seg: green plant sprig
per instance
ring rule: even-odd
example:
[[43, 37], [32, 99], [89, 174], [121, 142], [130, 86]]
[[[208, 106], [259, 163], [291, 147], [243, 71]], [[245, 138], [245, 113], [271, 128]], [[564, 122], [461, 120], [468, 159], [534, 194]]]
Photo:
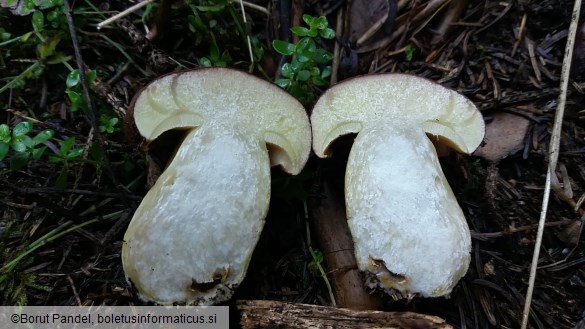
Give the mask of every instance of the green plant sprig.
[[31, 122], [20, 122], [11, 130], [9, 126], [5, 124], [0, 124], [0, 160], [4, 159], [11, 148], [15, 153], [10, 162], [10, 168], [13, 170], [17, 170], [23, 167], [31, 158], [36, 160], [40, 159], [46, 149], [46, 146], [39, 146], [43, 143], [53, 137], [54, 131], [50, 129], [43, 130], [33, 137], [28, 136], [33, 126]]
[[286, 56], [293, 56], [292, 62], [283, 64], [281, 71], [282, 78], [276, 80], [275, 83], [285, 89], [299, 100], [303, 104], [309, 103], [315, 99], [314, 87], [327, 87], [329, 82], [325, 79], [331, 75], [331, 68], [330, 64], [333, 57], [331, 53], [319, 46], [323, 39], [333, 39], [335, 36], [335, 31], [329, 28], [327, 19], [323, 16], [317, 18], [309, 15], [304, 15], [303, 20], [310, 28], [298, 26], [292, 27], [291, 31], [302, 38], [295, 44], [280, 40], [274, 40], [272, 43], [274, 49], [279, 53]]

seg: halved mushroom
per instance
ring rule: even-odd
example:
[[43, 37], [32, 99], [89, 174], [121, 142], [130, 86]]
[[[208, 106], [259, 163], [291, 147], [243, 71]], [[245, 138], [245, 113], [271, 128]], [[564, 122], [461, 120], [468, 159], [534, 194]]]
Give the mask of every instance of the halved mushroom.
[[346, 171], [345, 188], [348, 223], [353, 236], [358, 267], [375, 278], [379, 287], [397, 290], [404, 294], [416, 293], [428, 297], [447, 295], [466, 272], [470, 261], [470, 233], [463, 213], [443, 173], [432, 140], [440, 141], [461, 152], [470, 153], [481, 143], [484, 133], [484, 124], [481, 114], [466, 97], [425, 79], [403, 74], [381, 74], [351, 79], [334, 86], [324, 93], [315, 105], [311, 118], [314, 152], [321, 157], [326, 157], [330, 145], [338, 136], [359, 132], [351, 149]]
[[309, 120], [302, 105], [294, 98], [273, 84], [242, 72], [228, 69], [213, 68], [171, 74], [157, 79], [136, 95], [133, 102], [134, 117], [137, 128], [147, 140], [153, 140], [167, 130], [181, 128], [189, 130], [171, 162], [147, 194], [136, 211], [124, 237], [122, 259], [127, 278], [137, 290], [140, 298], [162, 304], [181, 303], [206, 305], [229, 299], [235, 287], [243, 280], [254, 248], [262, 230], [270, 199], [270, 165], [281, 165], [285, 171], [295, 175], [301, 171], [309, 155], [311, 142]]

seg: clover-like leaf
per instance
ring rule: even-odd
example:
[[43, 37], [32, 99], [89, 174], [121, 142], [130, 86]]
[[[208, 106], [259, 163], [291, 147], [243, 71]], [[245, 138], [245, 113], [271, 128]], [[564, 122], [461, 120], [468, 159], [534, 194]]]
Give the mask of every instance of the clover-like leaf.
[[317, 49], [313, 52], [312, 57], [312, 59], [317, 63], [323, 64], [327, 63], [332, 60], [333, 56], [331, 53], [323, 49]]
[[277, 79], [274, 83], [283, 88], [289, 87], [288, 86], [290, 83], [290, 79]]
[[46, 146], [42, 146], [44, 147], [41, 147], [33, 149], [32, 153], [32, 157], [36, 160], [38, 160], [41, 158], [45, 151], [47, 147]]
[[298, 74], [297, 76], [298, 80], [303, 81], [307, 81], [311, 77], [311, 73], [307, 70], [301, 70]]
[[43, 29], [44, 23], [44, 16], [42, 12], [38, 10], [35, 10], [32, 16], [32, 24], [35, 31], [40, 31]]
[[212, 65], [212, 63], [210, 59], [206, 57], [201, 57], [199, 61], [200, 65], [204, 67], [211, 67]]
[[321, 74], [321, 78], [325, 78], [324, 79], [330, 76], [331, 74], [331, 70], [332, 72], [331, 66], [326, 66], [323, 70]]
[[16, 125], [13, 130], [13, 137], [18, 137], [26, 135], [32, 128], [32, 123], [28, 121], [23, 121], [25, 122], [21, 122]]
[[281, 69], [281, 75], [286, 78], [288, 78], [292, 77], [293, 73], [290, 63], [284, 63]]
[[311, 31], [307, 28], [299, 26], [294, 26], [296, 27], [292, 27], [290, 30], [297, 35], [302, 37], [307, 36], [309, 35], [309, 31]]
[[333, 39], [335, 36], [335, 32], [333, 29], [329, 28], [327, 28], [320, 30], [319, 33], [320, 36], [325, 39]]
[[328, 82], [324, 79], [318, 76], [313, 76], [312, 79], [313, 84], [316, 86], [320, 87], [324, 87], [328, 85]]
[[67, 76], [66, 83], [66, 85], [68, 88], [72, 88], [78, 85], [80, 81], [80, 73], [78, 69], [74, 69], [76, 70], [72, 70]]
[[286, 56], [291, 55], [292, 55], [295, 50], [295, 45], [281, 40], [273, 40], [272, 44], [274, 49], [279, 53]]
[[59, 154], [63, 156], [66, 155], [71, 148], [74, 144], [75, 142], [75, 138], [73, 137], [69, 137], [62, 141], [60, 143], [60, 147]]
[[10, 130], [9, 126], [5, 124], [1, 124], [0, 127], [0, 142], [2, 142], [6, 143], [10, 142], [11, 137]]
[[11, 141], [11, 145], [14, 151], [18, 153], [28, 152], [27, 151], [27, 149], [33, 146], [33, 144], [32, 139], [28, 136], [27, 135], [15, 136], [13, 134], [13, 137]]
[[302, 18], [305, 23], [311, 27], [313, 26], [313, 22], [314, 22], [316, 18], [312, 17], [311, 15], [305, 14]]
[[54, 136], [54, 131], [50, 129], [47, 129], [42, 131], [35, 136], [32, 141], [34, 146], [35, 145], [36, 145], [44, 142], [50, 139]]
[[82, 148], [78, 148], [71, 150], [67, 155], [67, 159], [71, 159], [79, 157], [83, 152], [85, 150]]

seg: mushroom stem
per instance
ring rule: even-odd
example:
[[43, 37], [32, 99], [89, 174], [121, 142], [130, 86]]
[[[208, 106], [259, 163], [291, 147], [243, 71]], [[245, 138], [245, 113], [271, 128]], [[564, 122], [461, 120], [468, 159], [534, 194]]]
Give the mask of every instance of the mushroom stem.
[[122, 257], [127, 277], [137, 289], [143, 299], [154, 300], [162, 304], [170, 304], [177, 301], [202, 305], [214, 303], [229, 299], [234, 289], [243, 279], [250, 259], [263, 227], [270, 196], [270, 171], [268, 153], [264, 142], [245, 132], [227, 129], [211, 124], [190, 131], [172, 161], [148, 193], [136, 211], [125, 236]]
[[[415, 292], [430, 297], [448, 294], [467, 270], [470, 260], [470, 233], [464, 216], [443, 173], [434, 146], [421, 128], [401, 128], [382, 122], [361, 131], [356, 138], [349, 157], [346, 175], [346, 196], [348, 223], [355, 242], [356, 256], [359, 268], [374, 275], [376, 283], [381, 287], [395, 289], [405, 294]], [[416, 261], [410, 258], [416, 255]]]

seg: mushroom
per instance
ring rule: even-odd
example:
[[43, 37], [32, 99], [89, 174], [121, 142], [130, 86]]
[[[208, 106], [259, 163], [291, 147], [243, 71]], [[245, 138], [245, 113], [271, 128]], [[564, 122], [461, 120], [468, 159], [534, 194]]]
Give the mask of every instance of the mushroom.
[[463, 96], [426, 79], [404, 74], [379, 74], [351, 79], [333, 86], [322, 95], [314, 107], [311, 117], [314, 151], [320, 157], [327, 157], [331, 143], [342, 134], [358, 133], [350, 152], [346, 170], [345, 185], [348, 224], [353, 237], [358, 267], [372, 278], [376, 286], [405, 295], [416, 294], [427, 297], [446, 296], [469, 268], [471, 243], [470, 232], [463, 213], [443, 173], [432, 141], [444, 143], [462, 153], [470, 153], [480, 145], [484, 135], [484, 123], [481, 115], [472, 102]]
[[170, 74], [157, 79], [138, 93], [132, 103], [135, 123], [141, 135], [150, 142], [169, 129], [185, 129], [186, 135], [170, 163], [146, 195], [137, 209], [125, 234], [122, 250], [122, 261], [127, 279], [136, 289], [141, 299], [162, 304], [208, 305], [227, 300], [244, 277], [253, 251], [261, 233], [269, 204], [271, 183], [270, 165], [279, 165], [290, 174], [299, 174], [308, 158], [311, 145], [310, 125], [304, 108], [297, 100], [275, 85], [245, 73], [229, 69], [211, 68]]

